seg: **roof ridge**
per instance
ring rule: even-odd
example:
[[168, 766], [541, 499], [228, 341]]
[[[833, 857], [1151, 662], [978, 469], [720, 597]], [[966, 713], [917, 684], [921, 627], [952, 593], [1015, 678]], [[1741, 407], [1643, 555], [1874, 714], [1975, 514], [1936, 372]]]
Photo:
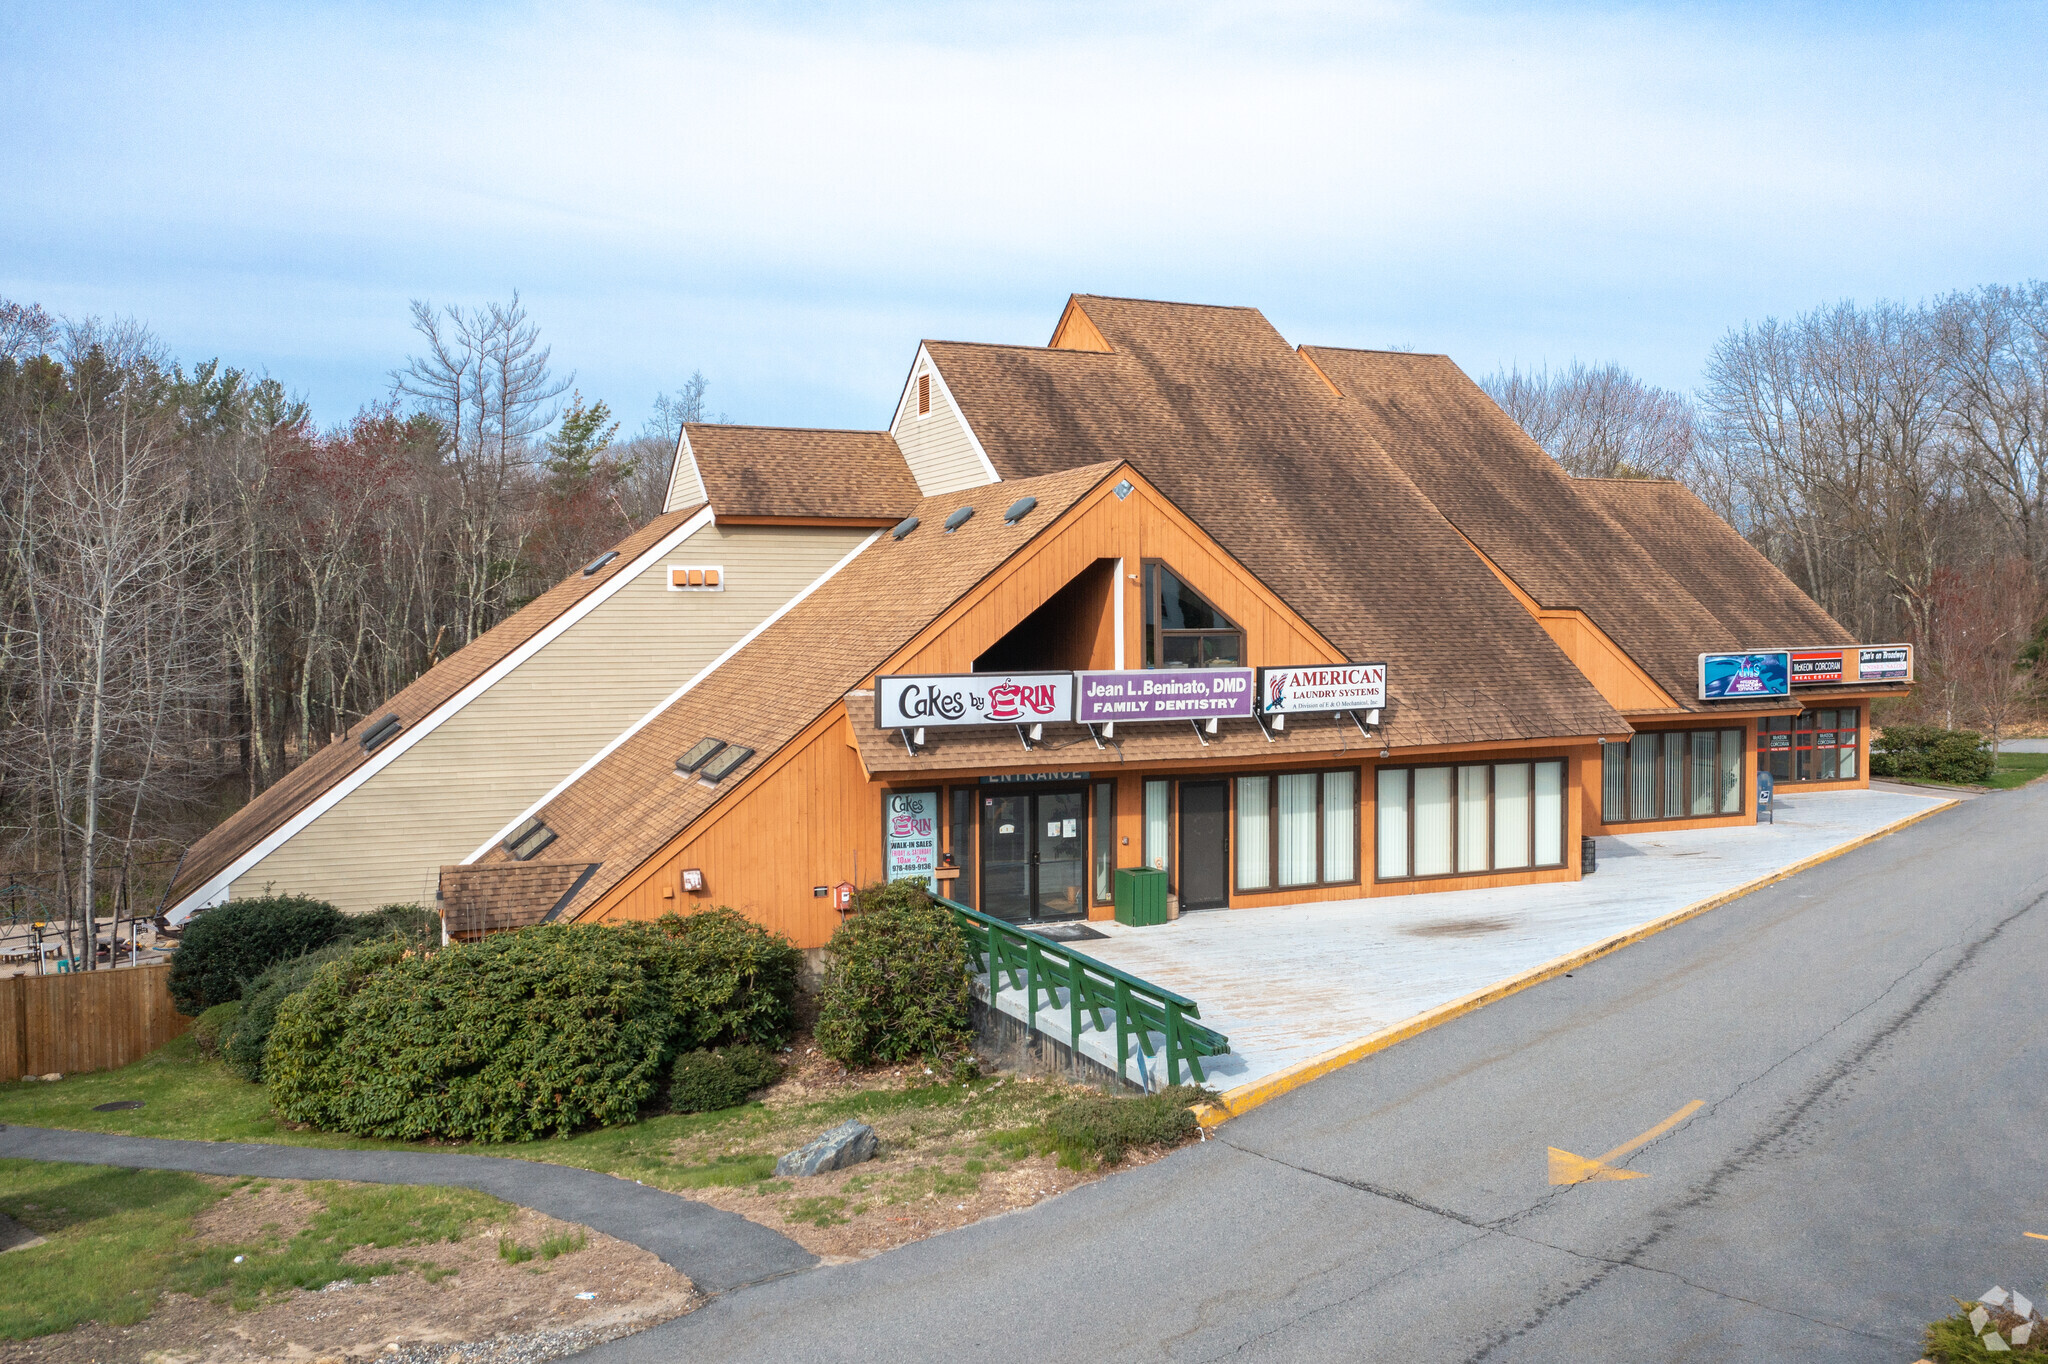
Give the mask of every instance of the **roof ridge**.
[[685, 429], [711, 429], [733, 431], [754, 431], [783, 432], [797, 434], [856, 434], [888, 437], [892, 433], [886, 428], [877, 429], [861, 428], [826, 428], [721, 422], [690, 422], [683, 424]]
[[1418, 358], [1452, 359], [1446, 352], [1428, 352], [1387, 347], [1355, 347], [1335, 346], [1303, 342], [1299, 349], [1357, 354], [1412, 356]]
[[1083, 294], [1074, 293], [1070, 298], [1114, 302], [1130, 302], [1172, 307], [1251, 312], [1261, 312], [1255, 305], [1230, 305], [1188, 302], [1184, 301], [1133, 296]]

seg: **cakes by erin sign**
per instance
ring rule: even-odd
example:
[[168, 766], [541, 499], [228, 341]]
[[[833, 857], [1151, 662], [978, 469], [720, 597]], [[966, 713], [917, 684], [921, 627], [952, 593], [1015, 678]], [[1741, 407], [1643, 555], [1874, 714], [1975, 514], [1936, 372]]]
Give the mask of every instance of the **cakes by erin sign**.
[[1249, 718], [1254, 710], [1255, 675], [1253, 669], [1169, 669], [1161, 670], [1081, 672], [1077, 676], [1075, 720], [1085, 723], [1157, 720], [1198, 720], [1212, 718]]
[[1387, 704], [1387, 664], [1380, 663], [1288, 667], [1266, 667], [1258, 670], [1258, 708], [1267, 715], [1359, 710], [1366, 711], [1384, 708]]
[[889, 791], [884, 799], [884, 865], [886, 881], [913, 879], [922, 881], [928, 890], [936, 890], [935, 874], [939, 856], [939, 793], [935, 790], [920, 791]]
[[1038, 672], [879, 677], [875, 691], [878, 728], [951, 727], [997, 724], [1030, 724], [1071, 721], [1074, 717], [1075, 675], [1069, 672]]

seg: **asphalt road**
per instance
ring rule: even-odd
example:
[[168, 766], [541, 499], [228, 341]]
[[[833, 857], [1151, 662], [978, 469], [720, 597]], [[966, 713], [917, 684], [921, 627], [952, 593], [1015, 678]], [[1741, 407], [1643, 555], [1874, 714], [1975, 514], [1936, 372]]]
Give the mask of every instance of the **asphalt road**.
[[[1923, 1323], [1996, 1282], [2046, 1298], [2048, 1212], [2043, 1157], [2048, 1101], [2048, 785], [1978, 800], [1361, 1062], [1226, 1125], [1211, 1141], [1032, 1208], [855, 1264], [828, 1266], [725, 1295], [695, 1313], [581, 1356], [601, 1364], [662, 1360], [1141, 1359], [1604, 1361], [1913, 1361]], [[1698, 1102], [1702, 1105], [1663, 1136], [1614, 1159], [1645, 1177], [1552, 1186], [1548, 1147], [1597, 1158]]]

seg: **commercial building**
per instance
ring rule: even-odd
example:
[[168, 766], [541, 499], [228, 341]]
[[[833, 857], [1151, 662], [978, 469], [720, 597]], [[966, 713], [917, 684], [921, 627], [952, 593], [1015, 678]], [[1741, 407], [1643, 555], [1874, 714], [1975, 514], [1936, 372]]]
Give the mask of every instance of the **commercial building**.
[[[692, 653], [630, 718], [577, 731], [582, 753], [509, 778], [485, 817], [421, 793], [400, 806], [422, 846], [459, 847], [431, 876], [452, 930], [467, 935], [544, 921], [608, 921], [729, 903], [810, 949], [839, 924], [842, 887], [907, 874], [1008, 920], [1107, 916], [1118, 867], [1159, 867], [1186, 911], [1577, 879], [1581, 837], [1625, 826], [1693, 827], [1754, 821], [1758, 766], [1793, 784], [1863, 786], [1870, 702], [1910, 682], [1910, 650], [1851, 637], [1687, 490], [1666, 481], [1571, 479], [1444, 357], [1291, 346], [1255, 311], [1076, 296], [1044, 348], [928, 342], [917, 349], [886, 433], [689, 427], [665, 515], [762, 535], [761, 556], [715, 564], [725, 594], [760, 588], [747, 611], [700, 627], [665, 533], [620, 555], [661, 584], [669, 614], [621, 618], [608, 639], [624, 660], [650, 658], [648, 633], [686, 632]], [[330, 776], [265, 795], [198, 846], [176, 893], [184, 909], [253, 884], [267, 827], [328, 835], [366, 858], [380, 855]], [[427, 729], [463, 655], [509, 657], [492, 632], [393, 701], [402, 724]], [[570, 682], [499, 719], [502, 734], [531, 734], [575, 695]], [[309, 861], [265, 885], [328, 895], [337, 873]], [[607, 646], [597, 641], [580, 674], [600, 686]], [[409, 852], [405, 885], [430, 879]]]

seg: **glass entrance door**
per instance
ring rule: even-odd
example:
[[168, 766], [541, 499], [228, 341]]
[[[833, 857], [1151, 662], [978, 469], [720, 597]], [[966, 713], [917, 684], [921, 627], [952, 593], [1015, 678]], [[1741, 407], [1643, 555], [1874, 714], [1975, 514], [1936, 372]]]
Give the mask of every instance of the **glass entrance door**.
[[1086, 793], [1082, 789], [985, 794], [982, 801], [981, 874], [984, 912], [1009, 921], [1069, 918], [1086, 913]]

